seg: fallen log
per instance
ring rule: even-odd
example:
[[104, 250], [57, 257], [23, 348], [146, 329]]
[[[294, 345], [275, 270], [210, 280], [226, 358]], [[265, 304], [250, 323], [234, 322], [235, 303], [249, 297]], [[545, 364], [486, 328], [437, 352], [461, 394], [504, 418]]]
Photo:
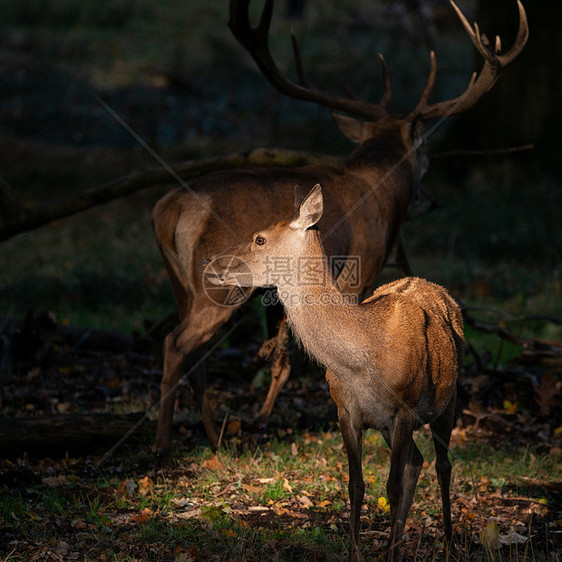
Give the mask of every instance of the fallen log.
[[144, 418], [145, 413], [121, 414], [65, 414], [37, 417], [4, 418], [0, 422], [0, 458], [13, 458], [25, 454], [32, 457], [48, 456], [53, 457], [64, 455], [74, 456], [110, 448], [127, 434], [129, 442], [149, 442], [153, 437], [157, 423]]

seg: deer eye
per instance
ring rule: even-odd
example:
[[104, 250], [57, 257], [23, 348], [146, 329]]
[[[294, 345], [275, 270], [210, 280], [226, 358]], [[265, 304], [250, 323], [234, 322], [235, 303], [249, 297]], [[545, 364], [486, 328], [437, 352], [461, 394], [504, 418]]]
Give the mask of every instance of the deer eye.
[[263, 237], [259, 235], [257, 236], [256, 236], [254, 240], [255, 244], [259, 245], [263, 245], [266, 243], [266, 239]]

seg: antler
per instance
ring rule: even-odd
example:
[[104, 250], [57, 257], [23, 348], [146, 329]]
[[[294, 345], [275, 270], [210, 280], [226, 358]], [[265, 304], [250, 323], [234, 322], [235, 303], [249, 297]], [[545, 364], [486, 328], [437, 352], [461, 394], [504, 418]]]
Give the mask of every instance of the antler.
[[517, 0], [519, 15], [519, 28], [515, 41], [507, 53], [500, 55], [501, 47], [501, 38], [497, 35], [493, 51], [485, 35], [481, 35], [477, 23], [472, 27], [453, 0], [449, 0], [452, 5], [475, 47], [484, 59], [484, 64], [479, 74], [473, 74], [465, 91], [456, 98], [429, 105], [427, 101], [434, 85], [436, 73], [436, 66], [435, 53], [431, 51], [431, 68], [427, 84], [421, 97], [415, 109], [408, 115], [407, 120], [413, 120], [418, 117], [425, 121], [463, 112], [474, 105], [478, 101], [494, 86], [500, 75], [501, 70], [518, 56], [526, 44], [529, 34], [528, 24], [525, 10], [520, 0]]
[[[250, 26], [248, 10], [250, 0], [230, 0], [230, 15], [228, 24], [234, 36], [250, 54], [268, 81], [279, 91], [287, 96], [311, 102], [371, 120], [378, 120], [389, 116], [386, 107], [391, 95], [390, 84], [386, 64], [383, 57], [379, 55], [382, 67], [384, 90], [380, 103], [376, 104], [354, 99], [342, 98], [320, 92], [312, 88], [305, 75], [298, 45], [293, 34], [292, 41], [296, 67], [300, 85], [288, 79], [280, 72], [271, 55], [268, 43], [268, 37], [273, 11], [273, 0], [266, 0], [257, 28]], [[491, 89], [499, 78], [501, 70], [519, 55], [528, 40], [529, 30], [525, 11], [521, 1], [517, 0], [519, 12], [519, 30], [513, 45], [507, 53], [500, 55], [501, 41], [498, 35], [493, 51], [485, 36], [480, 34], [477, 22], [471, 26], [453, 0], [450, 1], [475, 47], [484, 59], [484, 64], [479, 74], [473, 74], [466, 90], [456, 98], [429, 105], [428, 100], [435, 83], [437, 65], [434, 51], [430, 53], [431, 65], [427, 83], [416, 107], [404, 120], [413, 121], [418, 118], [426, 121], [460, 113], [471, 107]]]
[[320, 92], [312, 88], [305, 75], [297, 42], [293, 34], [292, 41], [294, 54], [300, 85], [288, 79], [280, 72], [271, 55], [268, 44], [268, 36], [273, 10], [273, 0], [266, 0], [258, 25], [255, 29], [250, 25], [248, 12], [249, 0], [230, 0], [230, 15], [228, 24], [233, 34], [238, 41], [250, 54], [268, 81], [279, 91], [287, 96], [311, 102], [367, 119], [378, 120], [388, 115], [385, 107], [390, 95], [390, 88], [384, 59], [381, 58], [385, 88], [380, 105], [358, 100], [338, 97]]

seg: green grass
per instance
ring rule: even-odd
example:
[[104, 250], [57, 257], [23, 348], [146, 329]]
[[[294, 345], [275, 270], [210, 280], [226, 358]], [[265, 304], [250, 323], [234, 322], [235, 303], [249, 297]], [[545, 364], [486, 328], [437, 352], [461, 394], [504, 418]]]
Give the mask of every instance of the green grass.
[[[100, 473], [113, 470], [113, 464], [88, 471], [84, 462], [40, 463], [30, 465], [43, 481], [21, 489], [3, 490], [0, 499], [0, 517], [5, 527], [16, 529], [21, 545], [15, 552], [23, 553], [34, 544], [67, 545], [68, 552], [79, 551], [98, 557], [102, 552], [116, 560], [131, 560], [140, 554], [143, 559], [158, 560], [157, 548], [162, 558], [185, 551], [193, 556], [227, 559], [332, 560], [347, 553], [347, 465], [339, 433], [330, 432], [273, 440], [257, 450], [240, 453], [227, 448], [215, 455], [206, 449], [178, 453], [173, 473], [130, 470], [107, 477]], [[514, 531], [527, 536], [526, 526], [532, 526], [533, 555], [515, 555], [515, 547], [503, 547], [496, 554], [504, 560], [547, 560], [543, 538], [545, 529], [556, 530], [556, 521], [544, 517], [556, 507], [549, 483], [562, 481], [562, 465], [559, 458], [539, 453], [532, 448], [509, 445], [494, 449], [466, 431], [454, 435], [451, 458], [453, 462], [453, 517], [460, 550], [454, 560], [487, 560], [488, 553], [477, 541], [491, 519], [498, 521], [498, 537]], [[374, 431], [365, 438], [364, 471], [366, 490], [362, 520], [362, 548], [369, 558], [375, 555], [389, 523], [388, 512], [381, 508], [389, 466], [385, 443]], [[416, 439], [426, 459], [409, 519], [415, 537], [421, 523], [428, 527], [418, 549], [419, 560], [430, 560], [441, 539], [440, 506], [430, 435], [422, 430]], [[528, 507], [524, 511], [508, 508], [510, 498]], [[0, 545], [0, 555], [9, 559], [10, 545]], [[55, 468], [59, 481], [44, 477]], [[11, 466], [4, 463], [2, 472], [9, 475]], [[142, 460], [136, 452], [130, 459]]]

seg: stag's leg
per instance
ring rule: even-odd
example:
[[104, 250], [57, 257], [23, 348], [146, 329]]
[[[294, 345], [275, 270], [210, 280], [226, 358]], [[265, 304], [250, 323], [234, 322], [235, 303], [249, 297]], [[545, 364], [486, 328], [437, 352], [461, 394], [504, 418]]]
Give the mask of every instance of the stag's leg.
[[389, 541], [388, 560], [400, 560], [401, 541], [406, 520], [410, 509], [418, 478], [423, 462], [423, 458], [412, 437], [415, 426], [415, 420], [409, 412], [400, 412], [396, 416], [393, 430], [391, 434], [387, 432], [383, 433], [387, 442], [390, 441], [391, 451], [391, 461], [389, 477], [387, 483], [387, 490], [391, 511], [391, 529]]
[[193, 360], [189, 361], [185, 374], [187, 376], [192, 388], [196, 403], [201, 415], [203, 425], [211, 448], [216, 449], [219, 444], [219, 434], [214, 417], [214, 412], [209, 401], [207, 391], [207, 375], [205, 361], [208, 351], [204, 349], [204, 345], [194, 353], [190, 355], [195, 356]]
[[286, 318], [284, 316], [279, 325], [277, 334], [273, 339], [268, 341], [265, 345], [270, 344], [272, 349], [269, 353], [269, 357], [271, 372], [271, 381], [268, 393], [264, 402], [253, 424], [256, 427], [263, 425], [270, 416], [277, 396], [288, 379], [291, 371], [291, 367], [287, 350], [289, 339], [289, 330]]
[[456, 389], [447, 407], [440, 417], [430, 424], [436, 453], [436, 470], [441, 492], [443, 512], [444, 528], [446, 542], [450, 545], [452, 538], [452, 530], [450, 504], [450, 495], [451, 465], [448, 455], [449, 445], [451, 433], [454, 423], [454, 417], [456, 397]]
[[[221, 307], [197, 306], [195, 302], [185, 319], [165, 338], [163, 372], [161, 384], [161, 397], [157, 430], [153, 451], [163, 463], [170, 463], [171, 441], [171, 433], [176, 393], [179, 379], [182, 369], [187, 363], [187, 357], [204, 343], [208, 341], [220, 326], [225, 323], [232, 314], [234, 308]], [[205, 389], [205, 377], [201, 358], [194, 365], [193, 370], [189, 375], [189, 380], [192, 386], [200, 410], [207, 435], [212, 445], [216, 445], [218, 441], [218, 435]]]

